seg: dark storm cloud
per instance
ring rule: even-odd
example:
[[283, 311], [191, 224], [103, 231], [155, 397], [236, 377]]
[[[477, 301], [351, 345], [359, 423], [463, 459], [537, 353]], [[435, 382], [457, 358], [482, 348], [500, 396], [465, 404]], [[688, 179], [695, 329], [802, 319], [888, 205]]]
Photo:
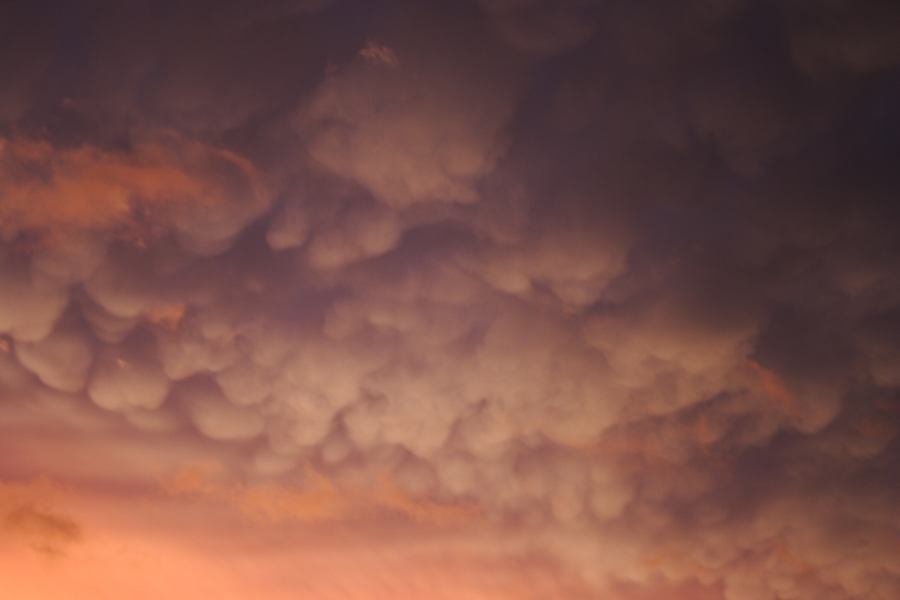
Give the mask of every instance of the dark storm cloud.
[[19, 402], [56, 393], [58, 404], [121, 414], [121, 427], [215, 440], [223, 462], [245, 477], [302, 483], [304, 465], [314, 464], [338, 488], [371, 485], [386, 471], [396, 494], [364, 496], [403, 513], [473, 504], [492, 526], [526, 528], [532, 541], [514, 548], [556, 559], [594, 590], [634, 599], [651, 590], [716, 595], [731, 600], [770, 598], [892, 599], [899, 592], [897, 503], [900, 289], [896, 163], [900, 156], [898, 9], [888, 2], [631, 2], [511, 0], [386, 3], [326, 2], [227, 3], [91, 2], [50, 9], [40, 3], [5, 4], [0, 99], [0, 320], [3, 393]]

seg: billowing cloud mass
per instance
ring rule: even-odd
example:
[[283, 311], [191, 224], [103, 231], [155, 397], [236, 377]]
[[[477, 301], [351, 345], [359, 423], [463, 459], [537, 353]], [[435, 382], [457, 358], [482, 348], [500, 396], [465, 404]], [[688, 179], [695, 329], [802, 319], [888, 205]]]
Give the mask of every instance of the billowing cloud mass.
[[6, 2], [0, 9], [0, 411], [0, 584], [26, 598], [154, 597], [154, 579], [186, 582], [165, 592], [226, 598], [609, 600], [891, 600], [900, 597], [900, 208], [900, 8], [890, 2], [583, 0], [112, 2]]

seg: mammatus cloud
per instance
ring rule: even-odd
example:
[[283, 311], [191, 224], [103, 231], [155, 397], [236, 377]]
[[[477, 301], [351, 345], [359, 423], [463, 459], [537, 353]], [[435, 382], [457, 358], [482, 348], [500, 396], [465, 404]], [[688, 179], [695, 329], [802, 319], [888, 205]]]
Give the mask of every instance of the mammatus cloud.
[[[298, 590], [297, 556], [312, 557], [303, 540], [332, 538], [319, 574], [306, 571], [308, 593], [337, 600], [403, 593], [453, 598], [649, 598], [887, 600], [900, 594], [897, 502], [900, 292], [896, 240], [896, 55], [888, 32], [899, 13], [888, 3], [686, 3], [501, 1], [382, 4], [347, 1], [276, 3], [273, 9], [197, 6], [172, 12], [128, 5], [106, 12], [97, 26], [76, 6], [48, 33], [26, 5], [2, 9], [35, 36], [4, 38], [29, 68], [0, 62], [11, 83], [0, 102], [0, 475], [19, 482], [44, 474], [139, 507], [108, 527], [127, 545], [163, 544], [174, 574], [200, 568], [201, 547], [230, 536], [235, 568], [275, 598]], [[6, 529], [33, 546], [60, 553], [78, 538], [78, 526], [38, 502], [0, 503]]]
[[[425, 203], [472, 203], [478, 201], [477, 183], [493, 170], [509, 144], [505, 129], [514, 107], [514, 94], [519, 84], [516, 64], [482, 54], [491, 50], [490, 42], [477, 35], [464, 44], [450, 36], [465, 25], [456, 18], [439, 25], [448, 31], [432, 40], [405, 40], [406, 32], [394, 33], [396, 49], [384, 43], [366, 42], [357, 59], [328, 74], [297, 118], [298, 126], [309, 139], [309, 156], [318, 164], [363, 186], [378, 201], [394, 209]], [[435, 17], [417, 8], [412, 11], [429, 24]]]

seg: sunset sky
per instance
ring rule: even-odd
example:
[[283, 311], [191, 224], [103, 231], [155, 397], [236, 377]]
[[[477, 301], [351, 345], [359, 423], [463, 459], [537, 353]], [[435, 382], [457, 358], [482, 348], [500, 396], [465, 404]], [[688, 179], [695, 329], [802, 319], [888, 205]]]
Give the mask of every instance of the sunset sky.
[[900, 3], [887, 0], [13, 0], [0, 3], [0, 599], [22, 600], [898, 600], [900, 585]]

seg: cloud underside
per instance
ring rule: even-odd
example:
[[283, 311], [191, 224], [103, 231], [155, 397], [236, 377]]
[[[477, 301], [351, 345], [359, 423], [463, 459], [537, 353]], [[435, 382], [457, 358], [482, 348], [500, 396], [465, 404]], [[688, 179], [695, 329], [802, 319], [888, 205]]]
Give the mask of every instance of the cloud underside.
[[[486, 0], [458, 6], [369, 6], [352, 28], [340, 28], [341, 1], [168, 14], [124, 6], [78, 34], [84, 59], [72, 58], [28, 6], [10, 6], [7, 21], [35, 34], [2, 39], [24, 62], [0, 59], [0, 74], [12, 83], [0, 95], [0, 450], [0, 475], [21, 479], [44, 474], [85, 486], [152, 488], [164, 498], [232, 509], [248, 518], [330, 526], [385, 520], [427, 539], [452, 529], [496, 531], [493, 541], [473, 535], [465, 551], [510, 565], [538, 561], [552, 574], [540, 593], [515, 586], [510, 598], [646, 598], [653, 594], [730, 600], [892, 598], [900, 595], [896, 470], [900, 421], [900, 280], [896, 224], [896, 84], [900, 48], [886, 32], [900, 17], [887, 3], [763, 6], [738, 0], [642, 10], [627, 3]], [[77, 549], [82, 529], [64, 515], [0, 491], [1, 530], [53, 555]]]

